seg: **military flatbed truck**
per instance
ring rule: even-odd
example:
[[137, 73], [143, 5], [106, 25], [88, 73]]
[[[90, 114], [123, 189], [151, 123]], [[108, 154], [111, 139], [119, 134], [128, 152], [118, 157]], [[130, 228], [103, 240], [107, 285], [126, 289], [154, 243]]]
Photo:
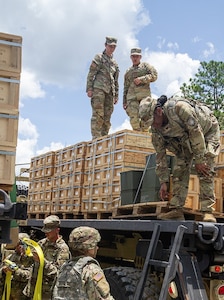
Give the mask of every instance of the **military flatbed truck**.
[[[66, 239], [71, 230], [78, 226], [92, 226], [98, 229], [101, 233], [102, 239], [99, 245], [98, 259], [104, 268], [106, 276], [111, 286], [111, 292], [116, 300], [132, 299], [137, 300], [143, 299], [158, 300], [172, 299], [207, 300], [224, 299], [224, 224], [220, 223], [209, 223], [193, 221], [169, 221], [134, 219], [135, 220], [121, 219], [107, 219], [103, 220], [93, 219], [63, 219], [61, 222], [61, 233]], [[40, 230], [44, 221], [40, 219], [28, 219], [26, 227], [21, 227], [21, 231]]]
[[[52, 153], [52, 152], [31, 161], [31, 168], [30, 179], [34, 181], [29, 198], [29, 210], [34, 217], [26, 216], [26, 202], [12, 203], [7, 192], [2, 187], [7, 184], [10, 188], [14, 182], [15, 156], [17, 137], [18, 119], [19, 88], [21, 68], [21, 55], [22, 37], [0, 33], [0, 51], [7, 54], [0, 66], [0, 74], [3, 93], [3, 104], [1, 104], [1, 115], [4, 126], [0, 127], [2, 140], [0, 142], [1, 149], [0, 187], [0, 244], [9, 242], [10, 225], [12, 220], [25, 220], [19, 222], [20, 231], [29, 233], [33, 238], [39, 239], [43, 234], [40, 230], [43, 224], [44, 216], [53, 213], [50, 209], [53, 203], [54, 208], [74, 209], [75, 215], [61, 218], [61, 232], [66, 241], [73, 228], [84, 225], [95, 227], [99, 230], [102, 238], [99, 245], [98, 258], [105, 271], [106, 276], [110, 284], [112, 294], [116, 300], [160, 300], [175, 299], [198, 300], [224, 300], [224, 227], [223, 218], [217, 218], [218, 223], [204, 223], [196, 220], [178, 221], [162, 221], [138, 214], [130, 217], [114, 217], [106, 213], [108, 207], [114, 202], [118, 196], [120, 173], [127, 170], [141, 168], [145, 161], [145, 156], [153, 151], [150, 135], [131, 132], [122, 132], [92, 141], [79, 143]], [[85, 211], [102, 209], [102, 218], [85, 218], [79, 219], [80, 196], [81, 192], [86, 192], [82, 196], [81, 208]], [[224, 154], [217, 163], [223, 168]], [[102, 194], [101, 201], [99, 201], [99, 183]], [[222, 206], [222, 196], [218, 203]], [[91, 192], [91, 203], [89, 200], [90, 196], [87, 192]], [[193, 197], [193, 202], [197, 202], [197, 198]], [[133, 204], [137, 199], [130, 199]], [[70, 179], [74, 180], [70, 186]], [[68, 194], [72, 191], [72, 197]], [[109, 196], [111, 201], [107, 202]], [[219, 211], [223, 211], [221, 206]]]

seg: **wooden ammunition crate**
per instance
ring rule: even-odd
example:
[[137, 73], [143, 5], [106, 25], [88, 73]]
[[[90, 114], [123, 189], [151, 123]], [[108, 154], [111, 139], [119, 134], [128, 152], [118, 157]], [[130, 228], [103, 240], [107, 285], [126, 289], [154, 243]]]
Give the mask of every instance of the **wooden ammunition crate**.
[[28, 201], [27, 212], [30, 213], [50, 213], [51, 211], [51, 202], [34, 202], [30, 201], [29, 203]]
[[57, 164], [61, 164], [64, 162], [73, 161], [84, 157], [86, 153], [86, 146], [87, 142], [83, 142], [73, 145], [69, 146], [62, 149], [57, 150], [55, 153], [55, 163]]
[[222, 178], [219, 178], [215, 177], [214, 180], [214, 189], [215, 195], [217, 198], [221, 198], [223, 197], [222, 186], [223, 181]]
[[136, 148], [134, 147], [143, 148], [153, 148], [151, 140], [151, 136], [149, 133], [145, 132], [141, 132], [130, 130], [123, 130], [113, 134], [112, 136], [114, 140], [114, 147], [116, 150], [119, 149], [126, 149], [130, 146]]
[[146, 157], [148, 154], [148, 152], [137, 151], [127, 150], [119, 149], [121, 150], [117, 150], [111, 154], [111, 159], [109, 160], [115, 164], [119, 164], [118, 163], [125, 165], [125, 163], [130, 163], [141, 164], [145, 165]]
[[199, 193], [200, 191], [199, 179], [197, 175], [195, 175], [191, 174], [189, 180], [188, 192], [193, 193]]
[[76, 173], [73, 173], [61, 175], [62, 176], [53, 177], [53, 186], [55, 187], [62, 186], [60, 187], [74, 186], [81, 185], [82, 183], [83, 174], [80, 172]]
[[5, 147], [1, 146], [0, 149], [0, 179], [1, 185], [8, 185], [10, 186], [14, 184], [15, 182], [15, 164], [16, 148], [14, 147]]
[[59, 176], [63, 175], [72, 173], [70, 172], [79, 173], [84, 171], [84, 158], [79, 158], [73, 161], [64, 162], [64, 163], [55, 164], [54, 169], [54, 176]]
[[216, 158], [215, 161], [217, 166], [224, 166], [224, 150], [221, 150], [219, 154]]
[[101, 212], [106, 211], [110, 211], [111, 207], [111, 203], [110, 202], [109, 203], [107, 198], [93, 197], [92, 198], [88, 197], [84, 197], [82, 198], [81, 207], [81, 212], [97, 212], [97, 211]]
[[35, 157], [31, 158], [31, 164], [30, 169], [36, 169], [41, 168], [47, 166], [54, 166], [55, 152], [53, 151], [51, 151], [46, 153]]
[[198, 210], [199, 208], [199, 195], [198, 193], [190, 192], [189, 194], [188, 192], [187, 199], [186, 197], [184, 208], [188, 208], [194, 210]]
[[22, 37], [20, 36], [9, 34], [4, 33], [0, 33], [0, 70], [1, 70], [14, 73], [21, 73], [21, 69], [22, 49]]
[[107, 153], [114, 150], [114, 140], [112, 135], [108, 135], [108, 136], [98, 138], [91, 141], [87, 143], [86, 152], [86, 157], [91, 157], [97, 155], [104, 154], [102, 153]]
[[31, 192], [42, 190], [40, 189], [44, 190], [48, 190], [52, 188], [53, 184], [53, 179], [51, 178], [40, 178], [38, 179], [37, 179], [30, 181], [29, 186], [29, 191], [33, 191]]
[[0, 70], [0, 113], [11, 114], [18, 114], [19, 108], [19, 92], [20, 76], [18, 75], [9, 75], [3, 71]]
[[78, 198], [73, 198], [72, 200], [70, 199], [64, 199], [56, 201], [53, 201], [51, 207], [51, 213], [64, 213], [68, 212], [72, 213], [76, 213], [80, 211], [80, 199]]
[[[13, 114], [15, 115], [9, 114], [5, 114], [0, 112], [0, 142], [1, 146], [11, 147], [15, 147], [17, 146], [18, 126], [18, 118], [19, 118], [18, 114]], [[1, 106], [0, 108], [1, 110]]]

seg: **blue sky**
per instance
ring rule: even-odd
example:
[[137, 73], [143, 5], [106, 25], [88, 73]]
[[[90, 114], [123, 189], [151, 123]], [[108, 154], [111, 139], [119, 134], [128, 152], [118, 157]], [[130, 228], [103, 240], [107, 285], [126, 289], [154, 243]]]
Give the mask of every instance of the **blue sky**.
[[107, 35], [118, 37], [118, 45], [114, 55], [120, 67], [119, 81], [120, 85], [119, 103], [115, 106], [111, 121], [112, 125], [111, 132], [130, 127], [129, 121], [125, 112], [122, 107], [123, 81], [125, 70], [131, 65], [130, 54], [130, 49], [137, 46], [142, 48], [143, 54], [142, 61], [146, 61], [153, 65], [158, 71], [158, 80], [150, 85], [154, 97], [164, 94], [170, 96], [179, 91], [179, 87], [197, 72], [200, 61], [224, 61], [224, 50], [223, 33], [224, 23], [223, 18], [224, 4], [223, 0], [190, 0], [186, 1], [174, 0], [103, 0], [9, 0], [1, 5], [0, 16], [0, 31], [23, 36], [23, 48], [22, 70], [20, 92], [20, 108], [19, 135], [17, 151], [17, 164], [28, 163], [32, 157], [53, 150], [57, 150], [69, 145], [91, 140], [90, 126], [91, 110], [90, 101], [85, 92], [86, 78], [91, 61], [95, 54], [103, 51], [105, 39]]

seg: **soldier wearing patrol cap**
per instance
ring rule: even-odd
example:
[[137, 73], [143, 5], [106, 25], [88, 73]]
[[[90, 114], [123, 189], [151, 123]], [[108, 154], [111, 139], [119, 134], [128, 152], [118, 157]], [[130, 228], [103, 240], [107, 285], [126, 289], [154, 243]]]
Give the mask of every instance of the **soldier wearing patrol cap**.
[[[44, 269], [42, 287], [42, 300], [47, 300], [51, 299], [54, 281], [57, 274], [58, 270], [66, 260], [70, 259], [70, 252], [68, 246], [60, 234], [60, 220], [58, 216], [54, 215], [50, 215], [44, 219], [42, 231], [44, 232], [46, 237], [40, 240], [38, 243], [42, 249], [44, 256]], [[38, 273], [39, 265], [39, 259], [37, 255], [33, 255], [34, 260], [34, 264], [30, 279], [24, 291], [25, 295], [32, 297], [33, 295]]]
[[215, 157], [219, 154], [220, 146], [220, 131], [218, 122], [212, 111], [203, 103], [196, 101], [179, 97], [172, 97], [167, 100], [167, 96], [163, 95], [158, 100], [147, 98], [142, 101], [139, 109], [139, 113], [142, 123], [145, 123], [152, 128], [152, 142], [157, 153], [156, 162], [156, 172], [159, 178], [161, 186], [160, 191], [160, 196], [162, 200], [168, 199], [168, 189], [169, 175], [166, 156], [166, 149], [175, 154], [175, 164], [173, 172], [172, 187], [173, 185], [172, 197], [169, 202], [169, 208], [168, 212], [159, 214], [157, 218], [168, 220], [184, 220], [183, 209], [188, 191], [189, 180], [193, 159], [196, 171], [198, 175], [200, 184], [200, 209], [203, 215], [203, 221], [208, 222], [217, 222], [212, 212], [215, 203], [214, 186], [214, 173]]
[[145, 131], [149, 128], [143, 128], [139, 122], [139, 106], [142, 99], [146, 97], [151, 97], [150, 83], [156, 81], [158, 75], [156, 69], [151, 65], [145, 62], [141, 62], [142, 54], [141, 48], [132, 48], [131, 50], [130, 57], [132, 61], [132, 65], [126, 72], [124, 78], [123, 101], [123, 107], [130, 119], [130, 123], [133, 130], [140, 131]]
[[[94, 228], [86, 226], [81, 226], [72, 230], [69, 237], [69, 245], [72, 255], [72, 259], [66, 262], [60, 270], [54, 289], [53, 296], [53, 300], [62, 300], [71, 299], [78, 300], [82, 299], [85, 300], [89, 299], [94, 300], [102, 299], [109, 300], [114, 300], [110, 293], [110, 288], [103, 271], [96, 259], [98, 244], [101, 238], [99, 232]], [[80, 277], [81, 287], [77, 288], [77, 282], [80, 282], [75, 276], [74, 269], [79, 271]]]
[[91, 128], [92, 138], [94, 139], [108, 134], [109, 130], [111, 126], [110, 120], [114, 109], [114, 104], [118, 103], [118, 96], [119, 86], [118, 82], [119, 72], [119, 68], [117, 62], [113, 58], [113, 52], [115, 51], [117, 44], [117, 39], [113, 37], [106, 37], [105, 46], [105, 50], [101, 53], [96, 55], [92, 61], [88, 72], [86, 88], [87, 96], [91, 99], [92, 113], [91, 124]]

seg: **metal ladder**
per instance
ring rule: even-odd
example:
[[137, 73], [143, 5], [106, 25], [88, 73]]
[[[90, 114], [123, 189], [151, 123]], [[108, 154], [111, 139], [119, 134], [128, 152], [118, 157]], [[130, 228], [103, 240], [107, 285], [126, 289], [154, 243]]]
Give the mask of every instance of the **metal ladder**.
[[147, 253], [145, 260], [144, 267], [143, 265], [142, 275], [137, 286], [136, 291], [134, 296], [134, 300], [141, 300], [143, 293], [148, 273], [149, 273], [151, 266], [159, 266], [165, 268], [165, 274], [161, 290], [160, 295], [158, 300], [165, 300], [167, 297], [168, 288], [169, 284], [175, 277], [179, 260], [178, 254], [180, 248], [184, 233], [187, 229], [185, 226], [181, 225], [178, 226], [173, 243], [170, 255], [168, 261], [162, 261], [154, 259], [157, 246], [159, 239], [161, 229], [159, 223], [155, 223], [155, 225], [152, 236]]

